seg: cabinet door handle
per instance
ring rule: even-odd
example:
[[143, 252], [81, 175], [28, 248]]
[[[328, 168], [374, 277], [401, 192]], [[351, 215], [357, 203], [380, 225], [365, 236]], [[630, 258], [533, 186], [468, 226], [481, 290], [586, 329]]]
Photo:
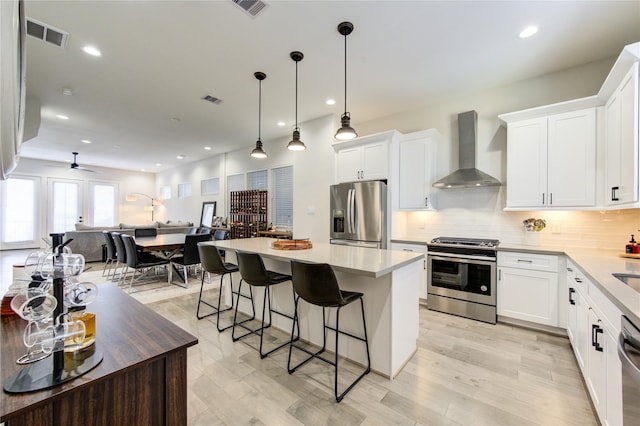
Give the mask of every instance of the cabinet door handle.
[[522, 263], [529, 263], [529, 264], [533, 263], [533, 260], [527, 259], [517, 259], [517, 262]]
[[598, 334], [603, 334], [603, 330], [600, 326], [596, 324], [592, 324], [592, 345], [595, 349], [596, 351], [603, 352], [603, 347], [599, 344], [598, 339]]
[[569, 267], [568, 267], [565, 269], [569, 272], [573, 272], [573, 269]]
[[501, 281], [502, 270], [500, 268], [498, 271], [498, 280]]
[[546, 204], [545, 203], [545, 193], [542, 193], [542, 205]]
[[552, 193], [550, 193], [549, 198], [549, 205], [552, 205], [553, 203], [552, 197]]
[[582, 283], [583, 282], [582, 279], [575, 277], [577, 278], [574, 278], [575, 281], [579, 283]]
[[428, 208], [428, 197], [425, 197], [424, 202], [426, 203], [424, 204], [426, 208], [427, 206]]
[[573, 288], [569, 288], [569, 302], [571, 305], [575, 305], [576, 303], [574, 299], [573, 298], [573, 294], [575, 293], [575, 289]]
[[617, 186], [611, 188], [611, 201], [619, 201], [618, 195], [617, 192], [619, 189], [619, 187]]

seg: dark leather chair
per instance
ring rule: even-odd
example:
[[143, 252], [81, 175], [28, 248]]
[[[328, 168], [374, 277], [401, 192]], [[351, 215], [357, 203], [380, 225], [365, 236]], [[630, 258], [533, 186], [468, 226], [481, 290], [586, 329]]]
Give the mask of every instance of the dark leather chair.
[[157, 235], [157, 229], [155, 228], [137, 228], [135, 229], [134, 230], [134, 235], [136, 238], [141, 237], [156, 237]]
[[[249, 296], [235, 292], [233, 288], [232, 273], [240, 271], [236, 264], [224, 262], [220, 256], [219, 251], [215, 246], [207, 244], [198, 243], [198, 249], [203, 271], [202, 276], [201, 286], [196, 315], [199, 320], [213, 315], [217, 315], [216, 326], [219, 332], [221, 332], [233, 326], [233, 323], [224, 327], [220, 328], [220, 313], [233, 309], [234, 305], [233, 298], [234, 294], [251, 300], [252, 304], [253, 313], [252, 317], [242, 322], [247, 322], [255, 319], [255, 309], [251, 287]], [[220, 275], [220, 281], [218, 301], [216, 307], [204, 300], [202, 296], [204, 284], [204, 277], [205, 273]], [[221, 304], [224, 276], [229, 274], [229, 281], [231, 288], [231, 306], [221, 310]], [[214, 312], [204, 315], [199, 315], [201, 303], [216, 310]]]
[[105, 264], [103, 270], [102, 276], [110, 277], [112, 268], [116, 265], [117, 261], [115, 244], [113, 238], [113, 237], [109, 231], [103, 231], [103, 235], [105, 240], [106, 254]]
[[183, 251], [181, 256], [177, 256], [171, 257], [170, 261], [173, 264], [182, 266], [184, 278], [185, 287], [188, 287], [188, 267], [190, 266], [197, 265], [201, 263], [197, 244], [200, 242], [209, 241], [211, 236], [208, 234], [189, 234], [185, 236], [185, 242]]
[[[272, 325], [272, 314], [276, 314], [294, 320], [293, 316], [282, 312], [272, 308], [271, 303], [270, 290], [271, 286], [291, 280], [291, 276], [266, 270], [262, 259], [259, 254], [240, 251], [236, 251], [241, 278], [238, 293], [241, 294], [242, 283], [245, 282], [251, 286], [264, 287], [261, 324], [259, 328], [253, 329], [242, 323], [237, 322], [239, 297], [239, 294], [236, 302], [232, 332], [232, 339], [234, 342], [253, 334], [260, 336], [260, 342], [258, 350], [261, 358], [264, 358], [275, 351], [290, 344], [288, 340], [271, 349], [266, 352], [263, 351], [264, 330]], [[235, 333], [237, 325], [247, 330], [247, 333], [236, 337]], [[268, 303], [269, 322], [265, 324], [266, 308]], [[292, 339], [298, 340], [299, 336], [299, 324], [298, 326], [298, 335]], [[298, 324], [294, 321], [294, 327]]]
[[215, 240], [225, 240], [229, 239], [230, 234], [229, 230], [220, 229], [216, 229], [213, 233], [212, 239]]
[[[340, 290], [335, 274], [330, 265], [291, 260], [292, 279], [295, 295], [294, 325], [292, 326], [291, 341], [289, 349], [288, 366], [289, 375], [314, 358], [316, 358], [334, 366], [334, 395], [337, 402], [341, 401], [344, 397], [364, 376], [370, 372], [370, 358], [364, 310], [363, 297], [362, 293]], [[340, 334], [365, 342], [367, 358], [367, 367], [342, 393], [338, 393], [338, 338]], [[298, 310], [298, 305], [301, 298], [308, 303], [323, 308], [323, 346], [319, 351], [313, 352], [303, 347], [294, 344], [293, 340], [295, 325], [299, 323]], [[364, 337], [357, 336], [340, 330], [340, 309], [358, 300], [360, 300]], [[326, 342], [327, 330], [333, 330], [335, 334], [335, 360], [330, 360], [321, 356], [326, 348]], [[291, 358], [293, 346], [311, 355], [295, 366], [291, 368]], [[336, 327], [329, 326], [326, 320], [325, 310], [330, 307], [336, 307]]]
[[[133, 268], [133, 273], [130, 278], [130, 282], [129, 287], [131, 288], [135, 282], [139, 281], [144, 277], [157, 266], [169, 265], [169, 259], [159, 257], [151, 254], [140, 255], [136, 248], [134, 237], [124, 234], [120, 234], [126, 254], [126, 262], [127, 268]], [[136, 276], [139, 271], [143, 271], [142, 275]]]
[[[114, 244], [116, 251], [116, 264], [111, 279], [113, 281], [117, 279], [118, 282], [121, 282], [124, 278], [124, 272], [126, 272], [127, 265], [126, 262], [126, 252], [122, 238], [122, 234], [118, 232], [111, 232], [111, 236], [113, 237]], [[120, 273], [118, 273], [118, 268], [120, 268]]]

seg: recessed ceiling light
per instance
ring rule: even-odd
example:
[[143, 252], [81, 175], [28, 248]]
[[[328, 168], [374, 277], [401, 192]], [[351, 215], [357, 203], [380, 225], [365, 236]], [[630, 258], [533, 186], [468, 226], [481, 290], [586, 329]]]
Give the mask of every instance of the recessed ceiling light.
[[519, 37], [522, 38], [527, 38], [532, 36], [538, 32], [538, 27], [534, 26], [529, 26], [520, 32]]
[[187, 156], [185, 155], [180, 154], [179, 156], [178, 154], [176, 158], [179, 159], [183, 159]]
[[88, 54], [94, 56], [98, 57], [101, 56], [101, 52], [96, 48], [92, 46], [85, 46], [84, 48], [83, 46], [83, 51]]
[[93, 142], [89, 140], [84, 139], [86, 140], [81, 140], [81, 142], [86, 144], [90, 144]]
[[182, 120], [178, 117], [173, 117], [169, 119], [173, 122], [179, 122]]
[[209, 146], [205, 146], [204, 149], [206, 150], [210, 150], [213, 149]]
[[156, 162], [155, 166], [159, 167], [163, 165], [161, 163], [157, 163]]
[[328, 105], [335, 105], [336, 101], [333, 99], [327, 99], [325, 103]]
[[281, 126], [285, 126], [286, 123], [282, 121], [280, 121], [276, 123], [278, 124], [276, 125]]
[[68, 116], [62, 115], [56, 115], [57, 118], [64, 120], [68, 120], [69, 118]]
[[65, 87], [62, 91], [63, 95], [68, 96], [72, 96], [73, 94], [73, 90]]

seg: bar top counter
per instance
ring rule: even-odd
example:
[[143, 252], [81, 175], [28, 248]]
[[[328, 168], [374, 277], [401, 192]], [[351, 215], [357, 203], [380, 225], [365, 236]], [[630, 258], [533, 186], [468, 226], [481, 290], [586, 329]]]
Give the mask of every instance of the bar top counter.
[[326, 263], [332, 266], [335, 270], [378, 278], [411, 263], [421, 260], [424, 256], [419, 253], [362, 247], [312, 242], [313, 248], [302, 250], [281, 250], [273, 248], [274, 238], [251, 238], [247, 239], [222, 240], [207, 242], [202, 244], [212, 244], [222, 249], [247, 251], [260, 254], [277, 260], [288, 261], [292, 259], [301, 260], [317, 263]]

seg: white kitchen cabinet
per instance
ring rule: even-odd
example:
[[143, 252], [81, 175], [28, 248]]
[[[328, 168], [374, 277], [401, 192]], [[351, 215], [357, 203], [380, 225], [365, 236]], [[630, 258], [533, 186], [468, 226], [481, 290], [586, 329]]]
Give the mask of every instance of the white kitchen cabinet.
[[435, 168], [435, 139], [438, 133], [435, 129], [431, 129], [402, 135], [397, 145], [398, 171], [398, 183], [397, 188], [398, 200], [397, 209], [402, 210], [434, 210], [435, 206], [432, 186]]
[[554, 327], [558, 327], [558, 289], [557, 256], [519, 253], [498, 252], [498, 265], [497, 313], [500, 317], [511, 318]]
[[423, 267], [422, 272], [420, 276], [420, 283], [419, 296], [422, 302], [426, 302], [427, 298], [427, 281], [428, 277], [427, 264], [427, 248], [426, 244], [421, 244], [401, 243], [391, 242], [391, 250], [406, 251], [420, 253], [424, 253]]
[[634, 203], [639, 200], [639, 176], [638, 172], [639, 150], [639, 129], [638, 72], [639, 67], [637, 61], [631, 68], [605, 105], [605, 141], [606, 169], [605, 204], [612, 206]]
[[336, 180], [338, 183], [345, 182], [351, 182], [361, 180], [381, 180], [388, 179], [390, 158], [390, 144], [394, 140], [401, 134], [395, 130], [357, 138], [349, 141], [332, 144], [336, 154], [335, 159]]
[[593, 283], [588, 280], [572, 263], [567, 262], [567, 283], [569, 291], [568, 327], [567, 331], [579, 366], [583, 375], [591, 400], [602, 425], [622, 425], [622, 389], [621, 364], [617, 352], [617, 338], [619, 331], [620, 312]]
[[596, 199], [596, 108], [588, 108], [579, 110], [519, 121], [509, 122], [507, 130], [507, 208], [549, 208], [594, 206]]

